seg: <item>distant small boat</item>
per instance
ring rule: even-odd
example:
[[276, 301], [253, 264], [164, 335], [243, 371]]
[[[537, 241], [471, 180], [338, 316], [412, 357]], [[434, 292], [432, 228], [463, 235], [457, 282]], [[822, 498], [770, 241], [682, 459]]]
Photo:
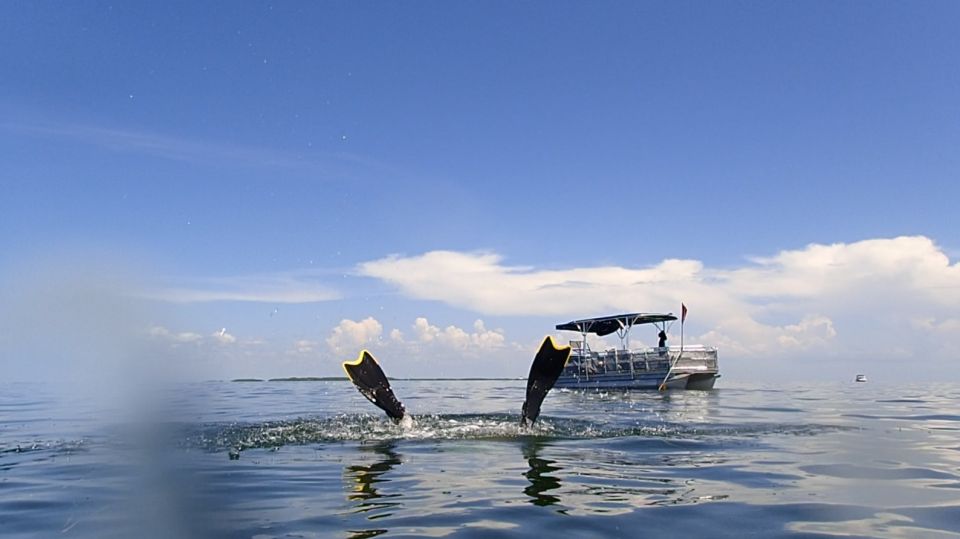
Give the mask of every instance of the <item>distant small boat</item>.
[[855, 380], [855, 382], [860, 382], [864, 383], [867, 382], [867, 378], [865, 374], [857, 374]]

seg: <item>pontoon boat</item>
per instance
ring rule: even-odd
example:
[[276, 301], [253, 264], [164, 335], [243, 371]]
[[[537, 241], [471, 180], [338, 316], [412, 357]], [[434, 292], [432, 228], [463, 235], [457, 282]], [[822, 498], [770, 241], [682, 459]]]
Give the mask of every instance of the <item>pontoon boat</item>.
[[[577, 320], [555, 326], [559, 330], [575, 331], [581, 334], [581, 340], [571, 340], [572, 353], [563, 372], [554, 387], [576, 389], [656, 389], [662, 387], [673, 389], [712, 389], [719, 375], [716, 348], [697, 345], [653, 347], [630, 349], [629, 342], [630, 333], [634, 326], [650, 324], [665, 334], [668, 329], [667, 324], [677, 320], [673, 314], [645, 313], [631, 313], [595, 318]], [[592, 351], [587, 342], [587, 335], [594, 334], [601, 337], [615, 333], [620, 339], [620, 347], [599, 351]]]

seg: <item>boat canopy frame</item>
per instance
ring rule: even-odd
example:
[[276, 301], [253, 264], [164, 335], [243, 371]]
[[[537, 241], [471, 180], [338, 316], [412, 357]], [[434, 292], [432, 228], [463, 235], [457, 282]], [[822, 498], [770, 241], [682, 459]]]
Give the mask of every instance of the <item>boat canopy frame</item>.
[[583, 337], [582, 346], [586, 349], [586, 335], [593, 333], [600, 337], [616, 333], [620, 339], [624, 350], [629, 350], [629, 334], [632, 328], [637, 325], [652, 324], [662, 330], [666, 329], [666, 323], [676, 321], [677, 317], [671, 313], [627, 313], [615, 315], [576, 320], [554, 326], [557, 330], [574, 331], [580, 333]]

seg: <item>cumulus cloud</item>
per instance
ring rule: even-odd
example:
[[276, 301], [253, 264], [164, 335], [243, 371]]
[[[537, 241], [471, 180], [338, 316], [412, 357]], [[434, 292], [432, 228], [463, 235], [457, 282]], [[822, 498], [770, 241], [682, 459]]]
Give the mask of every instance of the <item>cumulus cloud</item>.
[[798, 352], [810, 349], [824, 350], [834, 339], [837, 335], [832, 319], [819, 315], [805, 317], [795, 324], [777, 325], [762, 324], [747, 316], [733, 316], [716, 324], [714, 328], [694, 338], [698, 342], [716, 346], [726, 351], [741, 355], [774, 354], [786, 352]]
[[881, 285], [887, 292], [938, 305], [955, 305], [960, 299], [960, 265], [951, 263], [946, 254], [929, 237], [913, 236], [826, 245], [812, 244], [801, 250], [784, 251], [770, 258], [756, 258], [752, 266], [718, 274], [734, 294], [746, 297], [787, 297], [801, 299], [825, 300], [833, 297], [846, 298], [853, 292], [862, 297], [864, 290], [878, 290]]
[[398, 328], [394, 328], [389, 331], [389, 340], [379, 341], [384, 329], [378, 320], [371, 317], [361, 321], [342, 320], [338, 326], [334, 328], [326, 343], [336, 352], [355, 349], [375, 341], [383, 348], [403, 353], [404, 357], [428, 356], [434, 353], [454, 351], [466, 355], [480, 354], [512, 346], [507, 342], [503, 329], [488, 329], [482, 320], [475, 320], [471, 331], [452, 325], [442, 327], [432, 324], [424, 317], [418, 317], [410, 327], [410, 332], [406, 334]]
[[425, 317], [418, 317], [412, 327], [417, 342], [421, 344], [435, 343], [449, 349], [464, 350], [469, 348], [475, 350], [487, 350], [504, 347], [505, 337], [502, 330], [490, 330], [486, 328], [482, 320], [475, 320], [472, 333], [451, 324], [443, 329], [431, 324]]
[[211, 334], [210, 337], [216, 342], [223, 345], [235, 343], [237, 339], [235, 336], [227, 332], [226, 328], [222, 328], [222, 329], [218, 331]]
[[359, 322], [347, 319], [342, 320], [332, 331], [331, 335], [325, 341], [331, 349], [337, 352], [350, 351], [380, 340], [383, 330], [382, 324], [371, 316]]
[[[648, 267], [601, 266], [563, 269], [547, 269], [507, 265], [499, 254], [488, 252], [433, 251], [417, 256], [390, 256], [358, 265], [358, 273], [392, 284], [408, 297], [443, 302], [449, 305], [488, 315], [548, 315], [559, 319], [623, 311], [671, 311], [683, 300], [691, 307], [691, 320], [700, 333], [692, 337], [746, 355], [758, 355], [837, 350], [837, 343], [846, 344], [845, 351], [900, 350], [898, 333], [909, 327], [945, 336], [960, 304], [960, 268], [932, 240], [921, 235], [825, 245], [817, 244], [748, 260], [739, 268], [712, 268], [697, 260], [668, 259]], [[425, 324], [414, 330], [419, 339], [439, 339], [440, 330]], [[452, 341], [464, 337], [450, 334]], [[956, 333], [945, 338], [958, 340]]]

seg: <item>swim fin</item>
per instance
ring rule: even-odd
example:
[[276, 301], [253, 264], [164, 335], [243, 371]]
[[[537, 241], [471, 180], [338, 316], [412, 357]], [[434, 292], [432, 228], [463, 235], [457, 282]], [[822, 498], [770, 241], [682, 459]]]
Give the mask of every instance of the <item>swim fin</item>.
[[527, 383], [526, 399], [523, 403], [521, 421], [522, 426], [532, 425], [537, 419], [540, 413], [542, 402], [562, 372], [571, 352], [571, 346], [557, 347], [551, 336], [546, 336], [532, 363]]
[[344, 370], [349, 378], [358, 389], [362, 395], [375, 405], [385, 411], [388, 416], [397, 423], [405, 416], [405, 409], [401, 402], [395, 396], [383, 371], [375, 359], [367, 350], [363, 350], [355, 361], [342, 363]]

